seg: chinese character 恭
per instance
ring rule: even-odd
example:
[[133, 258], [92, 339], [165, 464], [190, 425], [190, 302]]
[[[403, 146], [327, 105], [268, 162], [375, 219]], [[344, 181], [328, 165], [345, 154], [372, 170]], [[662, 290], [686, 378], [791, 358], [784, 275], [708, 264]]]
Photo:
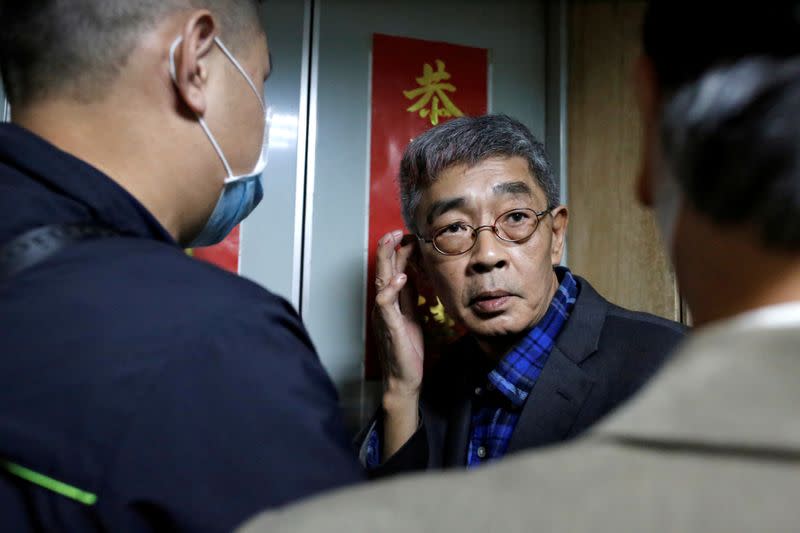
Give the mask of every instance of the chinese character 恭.
[[420, 98], [406, 110], [409, 112], [418, 112], [421, 118], [429, 117], [432, 125], [438, 125], [440, 117], [450, 118], [463, 116], [462, 112], [444, 92], [456, 92], [456, 87], [450, 83], [441, 83], [446, 80], [450, 80], [451, 76], [445, 69], [445, 64], [442, 60], [436, 59], [437, 71], [434, 71], [430, 64], [424, 64], [422, 77], [415, 78], [420, 87], [415, 89], [403, 91], [404, 96], [410, 100]]

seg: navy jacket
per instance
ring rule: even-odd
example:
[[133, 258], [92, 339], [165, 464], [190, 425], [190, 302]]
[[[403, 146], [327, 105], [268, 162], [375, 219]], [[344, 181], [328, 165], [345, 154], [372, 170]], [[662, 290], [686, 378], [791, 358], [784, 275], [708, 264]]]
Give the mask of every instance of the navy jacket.
[[321, 365], [301, 321], [287, 302], [249, 281], [188, 257], [144, 207], [104, 174], [19, 127], [0, 124], [0, 245], [31, 228], [52, 223], [96, 223], [109, 226], [125, 236], [80, 242], [0, 285], [0, 458], [96, 495], [97, 502], [89, 506], [0, 470], [0, 528], [4, 531], [227, 531], [257, 511], [363, 478], [342, 425], [335, 388]]
[[[577, 436], [634, 394], [660, 367], [684, 336], [685, 328], [677, 323], [648, 314], [626, 310], [605, 300], [585, 279], [576, 276], [579, 292], [574, 308], [557, 339], [543, 370], [520, 413], [520, 417], [511, 439], [508, 453], [557, 443]], [[426, 374], [421, 397], [422, 425], [405, 445], [380, 467], [370, 472], [371, 477], [379, 477], [416, 470], [465, 466], [470, 432], [472, 401], [477, 387], [483, 386], [492, 367], [473, 340], [467, 337], [456, 343]], [[362, 447], [370, 423], [356, 441]], [[379, 413], [373, 421], [381, 433], [381, 417]]]

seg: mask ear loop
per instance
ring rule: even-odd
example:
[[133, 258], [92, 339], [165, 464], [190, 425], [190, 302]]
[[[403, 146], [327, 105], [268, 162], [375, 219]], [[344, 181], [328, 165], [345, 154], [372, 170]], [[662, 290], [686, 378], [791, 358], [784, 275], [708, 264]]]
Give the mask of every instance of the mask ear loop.
[[234, 177], [232, 170], [227, 161], [221, 149], [216, 140], [212, 134], [205, 121], [203, 117], [197, 115], [198, 121], [201, 127], [211, 142], [213, 147], [217, 153], [224, 167], [229, 179]]
[[216, 43], [224, 54], [233, 64], [244, 78], [258, 99], [261, 105], [263, 111], [267, 112], [266, 106], [263, 100], [263, 94], [259, 92], [253, 81], [242, 66], [231, 52], [227, 48], [218, 37], [213, 37]]
[[[233, 176], [232, 170], [215, 138], [208, 127], [203, 117], [196, 113], [195, 114], [199, 123], [208, 138], [221, 161], [229, 178]], [[175, 62], [175, 52], [178, 46], [183, 40], [183, 36], [179, 36], [173, 41], [169, 51], [169, 62], [170, 74], [174, 84], [177, 86], [177, 76]]]
[[264, 127], [262, 141], [261, 154], [257, 163], [257, 167], [261, 160], [264, 159], [264, 166], [266, 166], [267, 153], [268, 151], [270, 138], [271, 128], [273, 120], [273, 108], [271, 104], [265, 103], [264, 112]]
[[[213, 37], [222, 52], [232, 63], [246, 81], [257, 98], [261, 106], [264, 113], [264, 130], [262, 140], [261, 152], [257, 161], [254, 167], [254, 171], [265, 166], [266, 166], [266, 147], [268, 147], [269, 133], [271, 122], [271, 106], [267, 105], [264, 100], [263, 93], [259, 91], [250, 77], [240, 63], [218, 37]], [[227, 183], [238, 180], [229, 171], [229, 178], [224, 181]]]

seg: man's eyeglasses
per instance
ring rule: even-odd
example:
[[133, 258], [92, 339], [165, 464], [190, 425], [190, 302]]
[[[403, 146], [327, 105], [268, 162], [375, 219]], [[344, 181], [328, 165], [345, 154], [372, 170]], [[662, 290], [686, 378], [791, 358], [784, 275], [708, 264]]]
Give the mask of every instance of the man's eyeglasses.
[[499, 240], [515, 243], [523, 241], [531, 237], [538, 227], [540, 218], [549, 213], [548, 209], [539, 212], [526, 208], [521, 208], [508, 211], [498, 216], [494, 224], [475, 227], [460, 221], [435, 229], [431, 238], [417, 237], [425, 243], [431, 243], [438, 253], [449, 256], [461, 255], [468, 252], [475, 246], [479, 232], [485, 229], [491, 229]]

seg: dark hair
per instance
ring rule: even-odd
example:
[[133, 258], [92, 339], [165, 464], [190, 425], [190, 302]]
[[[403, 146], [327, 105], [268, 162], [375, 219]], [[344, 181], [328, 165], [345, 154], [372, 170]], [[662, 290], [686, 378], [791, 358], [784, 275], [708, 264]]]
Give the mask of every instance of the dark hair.
[[800, 251], [800, 58], [784, 61], [761, 57], [748, 59], [709, 72], [698, 81], [682, 88], [665, 108], [662, 135], [666, 162], [693, 207], [720, 225], [747, 224], [759, 232], [762, 242], [771, 248]]
[[735, 1], [723, 2], [713, 2], [701, 0], [650, 0], [645, 13], [643, 29], [643, 44], [645, 53], [653, 62], [660, 86], [667, 92], [674, 91], [682, 85], [696, 79], [707, 70], [748, 56], [757, 55], [784, 58], [800, 53], [800, 0], [771, 0], [759, 3]]
[[213, 13], [221, 27], [222, 39], [234, 49], [242, 44], [244, 30], [258, 27], [258, 0], [0, 0], [0, 71], [9, 102], [13, 105], [24, 105], [54, 93], [69, 91], [70, 96], [85, 101], [94, 100], [116, 76], [126, 62], [140, 35], [164, 16], [179, 10], [195, 8], [207, 8]]
[[559, 183], [554, 179], [543, 144], [535, 138], [524, 124], [506, 115], [494, 114], [478, 117], [462, 117], [434, 127], [412, 140], [405, 150], [400, 167], [399, 179], [403, 217], [409, 230], [417, 232], [415, 214], [423, 193], [438, 177], [445, 170], [453, 165], [462, 164], [472, 167], [491, 157], [508, 157], [519, 156], [527, 160], [531, 174], [545, 193], [549, 209], [557, 206], [560, 198]]

